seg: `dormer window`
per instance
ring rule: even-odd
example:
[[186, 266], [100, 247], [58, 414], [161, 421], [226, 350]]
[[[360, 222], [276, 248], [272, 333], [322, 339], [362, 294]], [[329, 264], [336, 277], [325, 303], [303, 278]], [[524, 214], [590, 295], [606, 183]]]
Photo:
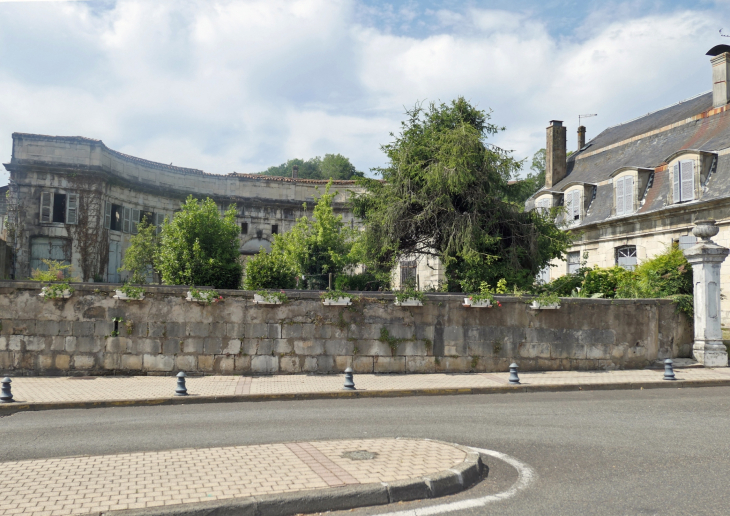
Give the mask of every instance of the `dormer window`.
[[544, 214], [548, 213], [551, 206], [551, 199], [548, 197], [544, 197], [536, 201], [535, 206], [539, 213], [544, 215]]
[[580, 222], [581, 216], [581, 192], [578, 188], [573, 190], [569, 191], [564, 194], [565, 198], [566, 215], [569, 224]]
[[615, 179], [615, 196], [616, 216], [633, 214], [634, 210], [634, 177], [630, 175]]
[[694, 160], [680, 161], [674, 164], [673, 169], [673, 202], [677, 203], [690, 201], [695, 199], [695, 188], [694, 184], [695, 180]]

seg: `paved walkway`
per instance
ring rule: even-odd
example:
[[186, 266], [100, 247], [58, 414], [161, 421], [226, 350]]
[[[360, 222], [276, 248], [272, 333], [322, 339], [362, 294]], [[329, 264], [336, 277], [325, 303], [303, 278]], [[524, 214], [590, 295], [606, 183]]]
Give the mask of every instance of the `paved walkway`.
[[[176, 385], [176, 377], [139, 376], [135, 377], [12, 377], [12, 391], [16, 401], [26, 403], [85, 402], [123, 400], [166, 399], [173, 396]], [[342, 393], [343, 375], [275, 375], [254, 377], [226, 376], [189, 377], [186, 383], [190, 396], [212, 397], [322, 393]], [[475, 373], [471, 374], [431, 374], [389, 375], [355, 374], [356, 387], [359, 392], [382, 391], [446, 390], [502, 387], [509, 386], [507, 373]], [[519, 373], [522, 386], [579, 386], [616, 385], [630, 383], [663, 383], [663, 369], [604, 371], [556, 371]], [[730, 381], [730, 368], [688, 368], [675, 370], [677, 380], [704, 382]]]
[[30, 514], [51, 516], [96, 513], [107, 511], [146, 508], [334, 487], [403, 480], [424, 476], [452, 468], [463, 462], [467, 454], [462, 449], [440, 442], [410, 439], [371, 439], [310, 442], [179, 450], [111, 455], [73, 457], [11, 462], [0, 462], [0, 515]]

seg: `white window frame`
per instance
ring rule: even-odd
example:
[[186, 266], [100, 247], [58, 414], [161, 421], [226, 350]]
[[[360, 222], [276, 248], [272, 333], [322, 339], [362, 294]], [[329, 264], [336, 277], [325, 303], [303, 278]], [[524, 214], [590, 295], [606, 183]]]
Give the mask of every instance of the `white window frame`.
[[695, 199], [695, 164], [694, 160], [676, 161], [673, 167], [673, 203], [689, 202]]
[[[616, 265], [624, 268], [628, 270], [634, 270], [634, 269], [638, 263], [638, 259], [637, 248], [635, 245], [624, 245], [616, 248]], [[620, 261], [623, 257], [624, 262], [628, 259], [634, 258], [634, 263], [630, 264], [621, 264]]]
[[580, 189], [575, 189], [569, 191], [564, 194], [566, 199], [565, 204], [564, 202], [567, 212], [568, 224], [579, 224], [582, 219], [582, 213], [581, 206], [582, 194]]
[[105, 201], [104, 216], [104, 228], [108, 230], [110, 230], [111, 223], [111, 219], [112, 203], [108, 201]]
[[122, 219], [122, 233], [130, 233], [130, 227], [131, 209], [127, 207], [122, 207], [123, 216]]
[[131, 228], [131, 233], [133, 234], [137, 234], [138, 232], [138, 224], [140, 221], [140, 215], [141, 211], [138, 209], [132, 209]]
[[634, 193], [634, 185], [635, 183], [633, 175], [629, 175], [618, 178], [614, 181], [615, 187], [615, 197], [616, 215], [620, 216], [633, 214], [635, 212]]
[[[567, 273], [570, 274], [576, 272], [580, 269], [580, 253], [581, 252], [577, 251], [567, 253], [566, 259], [567, 267]], [[571, 260], [574, 256], [575, 258], [576, 254], [578, 259], [577, 262]], [[571, 266], [576, 266], [575, 270], [571, 270]]]
[[[49, 191], [41, 191], [40, 214], [40, 224], [52, 223], [53, 217], [53, 211], [54, 193]], [[47, 214], [44, 215], [44, 208], [47, 209]]]
[[536, 202], [536, 208], [540, 214], [544, 214], [543, 215], [548, 213], [551, 206], [550, 198], [546, 197], [544, 197]]
[[74, 225], [78, 224], [78, 216], [79, 194], [66, 194], [66, 216], [65, 218], [66, 224], [70, 224]]

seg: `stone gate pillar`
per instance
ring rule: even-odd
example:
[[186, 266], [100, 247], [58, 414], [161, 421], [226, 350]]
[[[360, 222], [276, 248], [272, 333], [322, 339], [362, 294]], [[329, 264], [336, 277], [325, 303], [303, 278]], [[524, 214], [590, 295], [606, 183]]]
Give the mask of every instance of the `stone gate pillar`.
[[719, 229], [713, 220], [696, 221], [692, 234], [702, 239], [698, 244], [684, 251], [685, 256], [693, 268], [694, 296], [694, 332], [693, 357], [701, 364], [707, 367], [728, 367], [728, 354], [722, 339], [721, 323], [720, 276], [721, 263], [725, 260], [730, 250], [714, 243], [711, 238], [719, 233]]

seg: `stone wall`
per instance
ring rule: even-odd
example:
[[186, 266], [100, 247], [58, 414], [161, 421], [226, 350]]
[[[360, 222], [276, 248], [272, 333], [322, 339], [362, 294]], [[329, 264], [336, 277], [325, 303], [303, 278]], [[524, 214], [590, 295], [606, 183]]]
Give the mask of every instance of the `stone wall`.
[[39, 295], [39, 283], [0, 280], [0, 372], [17, 374], [170, 374], [182, 370], [193, 373], [242, 374], [339, 372], [351, 365], [357, 373], [371, 373], [505, 371], [513, 360], [524, 370], [543, 370], [641, 368], [659, 358], [689, 356], [692, 333], [691, 322], [667, 300], [637, 300], [563, 299], [559, 310], [533, 310], [522, 299], [501, 297], [501, 307], [479, 309], [462, 307], [463, 298], [455, 295], [428, 295], [424, 307], [394, 307], [392, 294], [366, 295], [349, 307], [323, 306], [316, 292], [289, 292], [290, 301], [274, 308], [253, 304], [253, 292], [221, 291], [225, 301], [208, 306], [185, 301], [185, 287], [147, 287], [146, 300], [129, 302], [113, 299], [113, 287], [99, 284], [76, 284], [73, 296], [66, 300], [43, 300]]

